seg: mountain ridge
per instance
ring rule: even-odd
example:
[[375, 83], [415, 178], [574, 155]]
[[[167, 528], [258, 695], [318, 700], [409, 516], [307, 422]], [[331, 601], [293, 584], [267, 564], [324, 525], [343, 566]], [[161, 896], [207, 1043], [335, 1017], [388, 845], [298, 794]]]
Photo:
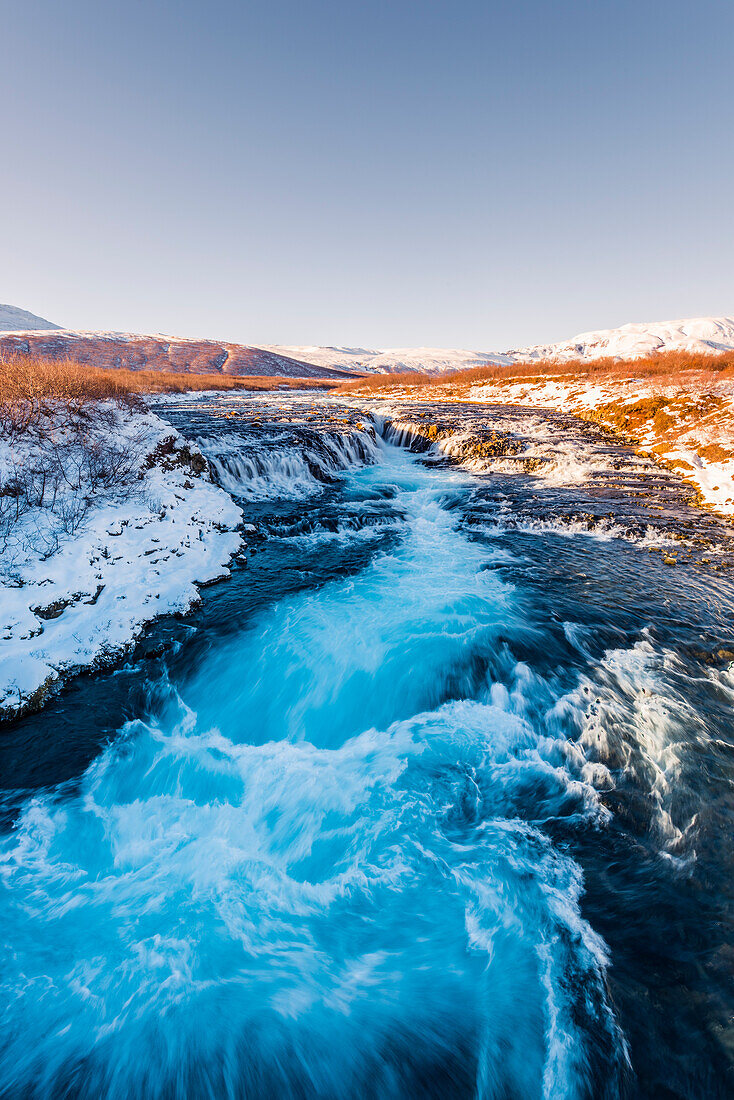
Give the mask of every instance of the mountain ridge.
[[354, 377], [353, 373], [317, 366], [253, 346], [233, 344], [211, 340], [194, 340], [159, 335], [90, 332], [56, 329], [52, 331], [33, 330], [0, 332], [0, 352], [33, 356], [49, 360], [68, 359], [102, 368], [123, 368], [133, 370], [158, 370], [183, 373], [303, 378], [333, 378], [336, 382]]
[[[614, 328], [583, 332], [565, 341], [514, 348], [504, 352], [486, 352], [466, 349], [421, 347], [371, 349], [362, 347], [305, 345], [244, 345], [223, 341], [177, 337], [165, 335], [65, 329], [17, 307], [0, 304], [0, 349], [57, 357], [64, 355], [105, 366], [232, 374], [279, 374], [292, 377], [346, 378], [358, 374], [409, 372], [418, 371], [436, 375], [490, 364], [502, 365], [546, 359], [568, 362], [610, 357], [627, 361], [672, 350], [708, 354], [734, 349], [734, 317], [698, 317], [662, 322], [633, 322]], [[7, 327], [13, 322], [27, 321], [26, 327]]]
[[410, 370], [418, 370], [437, 374], [489, 364], [508, 365], [513, 363], [544, 359], [568, 361], [609, 357], [632, 360], [667, 351], [682, 351], [712, 354], [734, 348], [734, 319], [730, 317], [698, 317], [671, 321], [651, 322], [633, 322], [614, 328], [581, 333], [568, 340], [511, 349], [505, 352], [486, 352], [439, 348], [354, 349], [335, 347], [262, 345], [272, 352], [291, 353], [296, 357], [336, 369], [350, 370], [350, 356], [358, 356], [361, 369], [369, 373], [388, 373]]
[[697, 317], [669, 321], [651, 322], [631, 322], [615, 328], [584, 332], [568, 340], [545, 345], [537, 345], [513, 350], [508, 353], [518, 360], [545, 359], [571, 360], [610, 357], [633, 360], [666, 351], [704, 352], [713, 354], [734, 348], [734, 319], [730, 317]]

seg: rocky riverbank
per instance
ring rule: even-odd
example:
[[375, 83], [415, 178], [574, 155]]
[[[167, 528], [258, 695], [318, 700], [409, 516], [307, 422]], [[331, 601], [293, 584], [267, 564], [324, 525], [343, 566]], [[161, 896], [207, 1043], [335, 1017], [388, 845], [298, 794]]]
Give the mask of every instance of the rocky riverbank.
[[[478, 382], [458, 377], [406, 385], [386, 379], [383, 388], [370, 381], [369, 400], [379, 412], [382, 401], [408, 400], [414, 404], [464, 402], [546, 409], [591, 420], [633, 442], [642, 455], [648, 455], [662, 466], [677, 471], [696, 491], [698, 503], [727, 518], [734, 519], [734, 383], [729, 377], [718, 381], [712, 371], [687, 372], [679, 377], [647, 378], [634, 376], [634, 364], [629, 365], [629, 376], [605, 377], [595, 380], [580, 372], [578, 376], [560, 376], [496, 377]], [[493, 451], [497, 442], [476, 440], [477, 458], [485, 441]], [[433, 440], [445, 447], [438, 433]]]
[[467, 396], [469, 400], [510, 402], [538, 407], [550, 407], [592, 420], [613, 431], [633, 439], [641, 451], [667, 467], [675, 470], [697, 490], [699, 503], [729, 518], [734, 518], [734, 382], [702, 384], [694, 377], [682, 384], [676, 382], [656, 383], [631, 377], [590, 385], [580, 382], [559, 381], [525, 382], [502, 385], [492, 383], [471, 387]]

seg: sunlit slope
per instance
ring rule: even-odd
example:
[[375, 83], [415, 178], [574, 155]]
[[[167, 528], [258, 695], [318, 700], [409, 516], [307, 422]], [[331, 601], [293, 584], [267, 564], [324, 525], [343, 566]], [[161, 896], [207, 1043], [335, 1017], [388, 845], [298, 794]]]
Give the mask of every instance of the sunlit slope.
[[633, 359], [669, 351], [714, 353], [734, 348], [734, 319], [727, 317], [705, 317], [684, 320], [626, 324], [618, 328], [582, 333], [566, 341], [522, 347], [504, 352], [484, 352], [471, 350], [429, 347], [374, 349], [339, 347], [267, 345], [264, 350], [324, 367], [360, 373], [396, 373], [410, 371], [438, 374], [478, 367], [489, 364], [509, 365], [514, 362], [538, 359], [555, 359], [566, 361], [611, 357]]
[[622, 359], [635, 359], [663, 352], [678, 351], [713, 354], [734, 348], [734, 319], [729, 317], [705, 317], [671, 321], [644, 323], [629, 323], [617, 328], [582, 333], [566, 341], [517, 349], [508, 353], [514, 360], [539, 359], [569, 360], [614, 357]]

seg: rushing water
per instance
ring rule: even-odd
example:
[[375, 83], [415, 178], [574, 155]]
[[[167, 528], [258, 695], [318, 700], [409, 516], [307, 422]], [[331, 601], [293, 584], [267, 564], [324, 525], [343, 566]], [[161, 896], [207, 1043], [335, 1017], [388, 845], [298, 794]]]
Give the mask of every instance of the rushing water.
[[[419, 410], [315, 409], [308, 400], [267, 398], [170, 405], [165, 414], [199, 438], [221, 483], [241, 499], [255, 533], [249, 565], [212, 590], [192, 621], [160, 623], [125, 669], [80, 680], [42, 714], [20, 721], [0, 736], [5, 830], [0, 849], [0, 1094], [4, 1097], [711, 1097], [731, 1095], [733, 1044], [732, 786], [734, 778], [731, 549], [727, 528], [691, 509], [682, 486], [586, 425], [518, 410], [464, 409], [459, 429], [428, 448]], [[477, 458], [464, 432], [479, 424], [506, 432], [513, 445]]]

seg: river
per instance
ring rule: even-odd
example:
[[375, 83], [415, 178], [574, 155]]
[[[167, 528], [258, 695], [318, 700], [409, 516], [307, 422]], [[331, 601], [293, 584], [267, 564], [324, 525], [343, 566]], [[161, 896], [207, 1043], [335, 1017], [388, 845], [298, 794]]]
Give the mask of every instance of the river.
[[694, 506], [685, 485], [588, 424], [550, 413], [473, 405], [368, 407], [296, 394], [170, 401], [158, 410], [203, 446], [218, 480], [244, 507], [251, 553], [188, 619], [159, 621], [122, 668], [80, 677], [44, 710], [0, 732], [3, 831], [0, 840], [0, 1095], [7, 1097], [716, 1097], [734, 1092], [733, 728], [734, 646], [731, 530]]

